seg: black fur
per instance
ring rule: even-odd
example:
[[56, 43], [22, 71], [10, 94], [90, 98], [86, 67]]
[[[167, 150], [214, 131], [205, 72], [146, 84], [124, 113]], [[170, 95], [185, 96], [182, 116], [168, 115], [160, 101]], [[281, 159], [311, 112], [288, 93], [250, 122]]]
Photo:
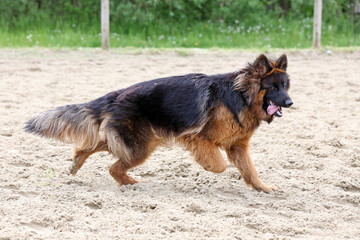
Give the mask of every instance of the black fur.
[[[157, 79], [136, 84], [128, 88], [110, 93], [87, 104], [94, 112], [95, 116], [100, 116], [100, 113], [107, 113], [112, 114], [112, 121], [111, 125], [117, 129], [119, 133], [124, 134], [124, 130], [129, 131], [129, 127], [141, 128], [143, 126], [128, 126], [128, 120], [132, 120], [140, 125], [148, 122], [154, 127], [165, 129], [177, 135], [190, 128], [196, 127], [202, 117], [207, 116], [212, 109], [222, 103], [231, 111], [235, 118], [240, 123], [237, 116], [244, 107], [244, 96], [241, 92], [233, 90], [234, 81], [239, 72], [225, 74], [208, 76], [203, 74], [191, 74]], [[129, 138], [129, 145], [133, 141]]]

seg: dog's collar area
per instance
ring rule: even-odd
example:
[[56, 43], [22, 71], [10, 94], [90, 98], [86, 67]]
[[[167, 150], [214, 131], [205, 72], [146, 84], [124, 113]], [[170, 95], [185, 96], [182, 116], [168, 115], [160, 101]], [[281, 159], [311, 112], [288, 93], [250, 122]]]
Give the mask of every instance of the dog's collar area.
[[274, 68], [263, 77], [266, 77], [274, 73], [275, 72], [285, 73], [285, 71], [281, 69], [277, 68]]

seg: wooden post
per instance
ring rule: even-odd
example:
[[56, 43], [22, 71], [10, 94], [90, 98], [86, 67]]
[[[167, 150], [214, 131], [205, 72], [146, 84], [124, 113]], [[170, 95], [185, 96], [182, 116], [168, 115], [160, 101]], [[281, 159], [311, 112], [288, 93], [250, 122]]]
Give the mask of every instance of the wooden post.
[[354, 12], [357, 14], [360, 14], [360, 1], [358, 0], [357, 0], [353, 3], [355, 4], [355, 8]]
[[103, 50], [105, 50], [109, 49], [109, 21], [110, 17], [109, 12], [109, 0], [101, 0], [101, 35], [102, 39], [101, 44]]
[[313, 35], [313, 47], [315, 48], [319, 48], [321, 44], [321, 30], [322, 12], [322, 0], [315, 0], [314, 3], [314, 16]]

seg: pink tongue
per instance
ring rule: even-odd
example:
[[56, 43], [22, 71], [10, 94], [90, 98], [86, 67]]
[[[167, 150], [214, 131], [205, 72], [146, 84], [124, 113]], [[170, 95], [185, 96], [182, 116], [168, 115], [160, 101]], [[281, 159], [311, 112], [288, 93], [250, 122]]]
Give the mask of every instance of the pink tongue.
[[276, 112], [278, 111], [279, 107], [275, 105], [269, 105], [267, 109], [267, 113], [270, 115], [272, 115]]

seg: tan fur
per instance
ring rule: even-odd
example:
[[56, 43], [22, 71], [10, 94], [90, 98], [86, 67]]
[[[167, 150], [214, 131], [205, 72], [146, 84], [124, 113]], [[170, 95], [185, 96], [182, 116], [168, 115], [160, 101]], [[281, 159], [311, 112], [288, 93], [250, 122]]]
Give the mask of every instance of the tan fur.
[[254, 165], [251, 159], [249, 151], [249, 140], [252, 134], [250, 134], [245, 138], [240, 140], [235, 144], [228, 148], [226, 148], [226, 152], [229, 160], [232, 163], [238, 168], [246, 183], [252, 187], [257, 190], [261, 190], [266, 192], [270, 192], [278, 189], [274, 186], [269, 186], [265, 184], [260, 180], [258, 176]]
[[[220, 105], [214, 112], [213, 116], [208, 123], [198, 135], [190, 135], [182, 138], [180, 142], [189, 150], [193, 153], [196, 161], [207, 170], [218, 173], [223, 172], [226, 168], [226, 164], [219, 151], [219, 147], [224, 148], [231, 163], [232, 163], [238, 168], [246, 183], [250, 185], [255, 189], [270, 192], [277, 189], [275, 187], [266, 185], [259, 179], [249, 153], [249, 140], [260, 123], [258, 116], [260, 113], [258, 107], [254, 105], [251, 109], [248, 108], [241, 112], [238, 117], [242, 123], [242, 126], [235, 120], [231, 112], [223, 105]], [[255, 99], [256, 104], [257, 99]]]
[[110, 153], [111, 153], [115, 156], [121, 158], [123, 162], [130, 163], [132, 160], [132, 155], [131, 151], [127, 148], [122, 138], [118, 134], [115, 129], [110, 128], [106, 127], [104, 131], [105, 140], [107, 144]]
[[[96, 148], [99, 142], [99, 124], [96, 123], [96, 119], [93, 118], [91, 114], [89, 114], [87, 109], [83, 109], [79, 112], [73, 117], [65, 118], [66, 114], [72, 114], [63, 110], [56, 109], [43, 113], [34, 118], [34, 128], [38, 129], [39, 135], [50, 138], [54, 138], [63, 142], [67, 142], [74, 143], [76, 148], [83, 149], [92, 150]], [[71, 119], [71, 122], [66, 121], [66, 119]]]
[[103, 142], [102, 142], [98, 144], [98, 145], [95, 149], [91, 150], [77, 149], [75, 147], [74, 151], [74, 155], [73, 160], [74, 162], [72, 167], [70, 171], [72, 175], [75, 175], [77, 172], [82, 166], [87, 158], [91, 155], [97, 152], [102, 151], [108, 151], [108, 149], [107, 145]]
[[247, 136], [248, 132], [252, 132], [259, 126], [260, 122], [253, 115], [248, 108], [244, 109], [238, 116], [239, 120], [243, 123], [241, 127], [232, 114], [224, 105], [222, 105], [215, 109], [212, 117], [207, 124], [200, 133], [200, 134], [211, 141], [215, 144], [222, 147], [230, 146], [236, 142], [237, 140]]
[[152, 141], [150, 141], [145, 147], [144, 145], [145, 150], [140, 152], [143, 154], [135, 154], [130, 162], [127, 162], [123, 160], [119, 155], [119, 160], [110, 167], [109, 172], [111, 175], [117, 182], [120, 185], [134, 184], [139, 182], [139, 180], [135, 179], [127, 174], [127, 171], [131, 168], [135, 167], [143, 163], [162, 141], [158, 138], [154, 137]]
[[205, 138], [200, 135], [189, 135], [178, 140], [192, 153], [197, 163], [204, 167], [205, 170], [210, 171], [216, 173], [224, 172], [227, 166], [221, 154], [217, 145], [213, 142]]

